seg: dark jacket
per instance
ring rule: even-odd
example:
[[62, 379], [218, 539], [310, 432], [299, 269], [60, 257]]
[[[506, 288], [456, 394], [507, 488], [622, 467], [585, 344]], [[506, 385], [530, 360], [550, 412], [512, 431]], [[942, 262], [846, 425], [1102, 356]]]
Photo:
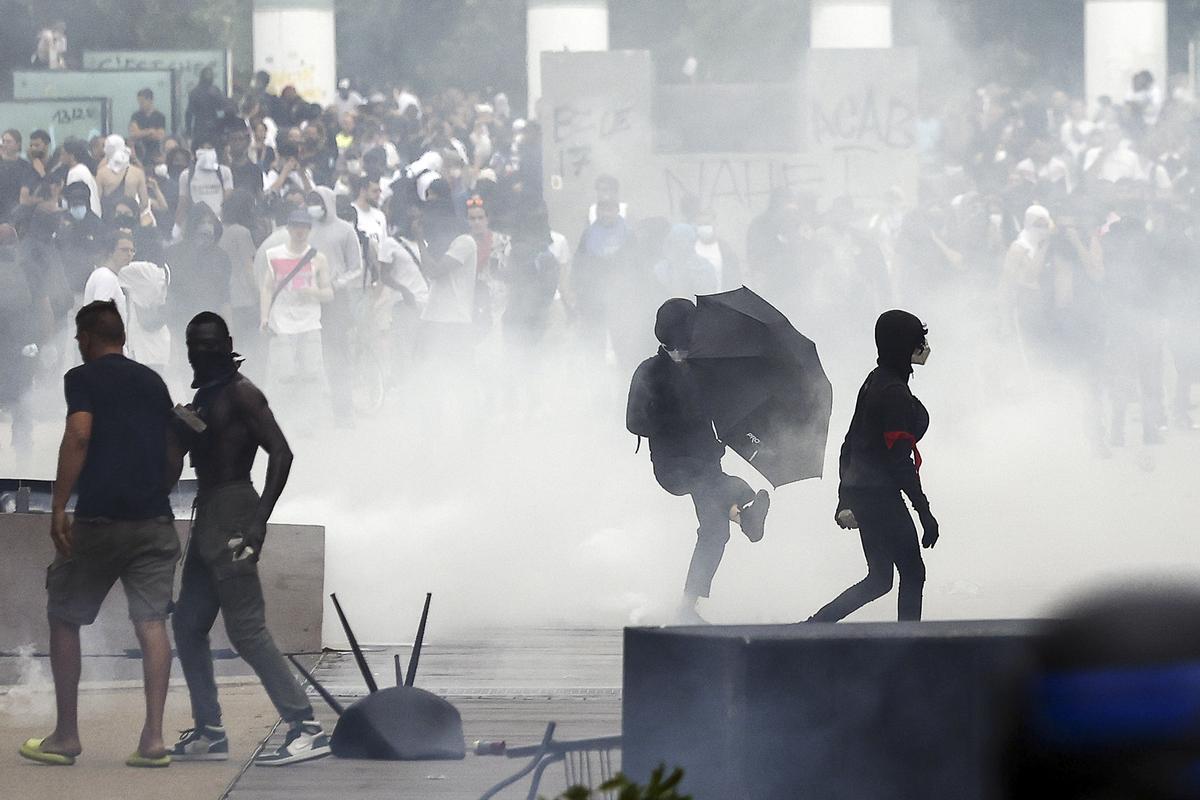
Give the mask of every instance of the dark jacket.
[[701, 392], [692, 369], [687, 363], [676, 364], [663, 347], [656, 355], [642, 362], [634, 372], [627, 403], [627, 428], [631, 433], [648, 438], [652, 462], [672, 458], [690, 458], [719, 461], [726, 447], [716, 438], [710, 413], [705, 409]]
[[903, 491], [918, 512], [928, 509], [929, 503], [922, 489], [919, 476], [920, 457], [915, 448], [929, 427], [929, 415], [924, 406], [910, 391], [907, 377], [886, 366], [879, 366], [868, 375], [859, 392], [853, 417], [840, 453], [839, 510], [853, 508], [856, 502], [862, 502]]

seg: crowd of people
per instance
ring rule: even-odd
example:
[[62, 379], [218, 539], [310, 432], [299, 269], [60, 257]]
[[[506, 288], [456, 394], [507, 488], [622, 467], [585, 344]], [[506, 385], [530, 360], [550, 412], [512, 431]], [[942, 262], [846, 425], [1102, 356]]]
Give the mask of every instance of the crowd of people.
[[149, 89], [138, 94], [139, 109], [120, 134], [52, 144], [46, 131], [5, 130], [0, 145], [0, 263], [4, 275], [0, 405], [12, 414], [16, 445], [29, 446], [30, 414], [25, 399], [38, 374], [58, 375], [71, 310], [96, 299], [116, 301], [127, 324], [129, 355], [169, 376], [186, 376], [181, 331], [199, 310], [222, 311], [253, 376], [275, 383], [325, 387], [334, 423], [354, 424], [356, 370], [365, 349], [388, 382], [412, 362], [469, 363], [485, 341], [512, 358], [510, 373], [528, 369], [551, 325], [594, 359], [614, 358], [627, 375], [654, 343], [648, 322], [662, 299], [751, 285], [782, 308], [805, 330], [867, 329], [878, 312], [897, 304], [967, 318], [1007, 346], [996, 369], [1022, 375], [1039, 363], [1079, 378], [1089, 402], [1093, 444], [1100, 453], [1123, 443], [1130, 406], [1140, 406], [1144, 441], [1157, 443], [1172, 424], [1192, 428], [1189, 406], [1200, 358], [1195, 332], [1200, 286], [1192, 139], [1197, 105], [1183, 89], [1162, 93], [1148, 72], [1139, 74], [1122, 102], [1101, 99], [1095, 112], [1061, 92], [1045, 95], [997, 86], [923, 109], [915, 128], [923, 169], [918, 197], [893, 188], [884, 198], [820, 200], [780, 188], [746, 231], [718, 231], [716, 215], [696, 198], [685, 198], [676, 219], [646, 215], [609, 174], [595, 180], [595, 204], [576, 230], [552, 231], [542, 191], [541, 134], [537, 121], [516, 118], [504, 93], [448, 90], [421, 99], [405, 86], [359, 91], [344, 79], [327, 108], [305, 101], [292, 86], [272, 95], [269, 74], [258, 72], [245, 90], [226, 97], [207, 70], [189, 94], [182, 130], [172, 131]]

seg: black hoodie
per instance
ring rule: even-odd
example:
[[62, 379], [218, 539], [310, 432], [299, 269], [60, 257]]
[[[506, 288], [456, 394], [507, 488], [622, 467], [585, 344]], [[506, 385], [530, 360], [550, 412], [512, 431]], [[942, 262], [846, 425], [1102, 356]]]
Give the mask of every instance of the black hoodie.
[[906, 493], [915, 510], [922, 513], [928, 510], [929, 503], [922, 489], [919, 476], [920, 456], [915, 447], [929, 428], [929, 415], [922, 403], [909, 391], [908, 380], [912, 372], [911, 356], [924, 339], [925, 330], [919, 319], [904, 311], [889, 311], [880, 317], [876, 327], [876, 340], [879, 352], [879, 366], [868, 375], [858, 394], [854, 415], [841, 450], [840, 463], [839, 509], [852, 508], [857, 503], [880, 499], [900, 491]]

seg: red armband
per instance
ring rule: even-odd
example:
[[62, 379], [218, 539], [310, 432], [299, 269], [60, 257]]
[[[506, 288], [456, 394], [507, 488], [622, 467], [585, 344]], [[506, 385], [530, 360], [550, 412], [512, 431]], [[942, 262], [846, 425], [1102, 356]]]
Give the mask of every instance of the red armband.
[[919, 473], [922, 463], [922, 459], [917, 446], [916, 440], [914, 435], [905, 431], [893, 431], [883, 433], [886, 446], [890, 451], [897, 441], [910, 441], [914, 457], [915, 468]]

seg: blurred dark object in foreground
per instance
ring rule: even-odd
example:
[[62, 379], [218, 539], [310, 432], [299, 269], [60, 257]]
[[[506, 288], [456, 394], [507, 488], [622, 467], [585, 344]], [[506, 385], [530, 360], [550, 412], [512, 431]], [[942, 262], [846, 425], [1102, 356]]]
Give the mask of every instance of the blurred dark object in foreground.
[[1011, 709], [1002, 756], [1002, 781], [1005, 799], [1042, 797], [1060, 800], [1182, 800], [1200, 797], [1200, 588], [1179, 585], [1127, 588], [1089, 598], [1067, 608], [1059, 620], [1046, 623], [1042, 635], [1035, 639], [1029, 669], [1014, 682], [1006, 708]]

